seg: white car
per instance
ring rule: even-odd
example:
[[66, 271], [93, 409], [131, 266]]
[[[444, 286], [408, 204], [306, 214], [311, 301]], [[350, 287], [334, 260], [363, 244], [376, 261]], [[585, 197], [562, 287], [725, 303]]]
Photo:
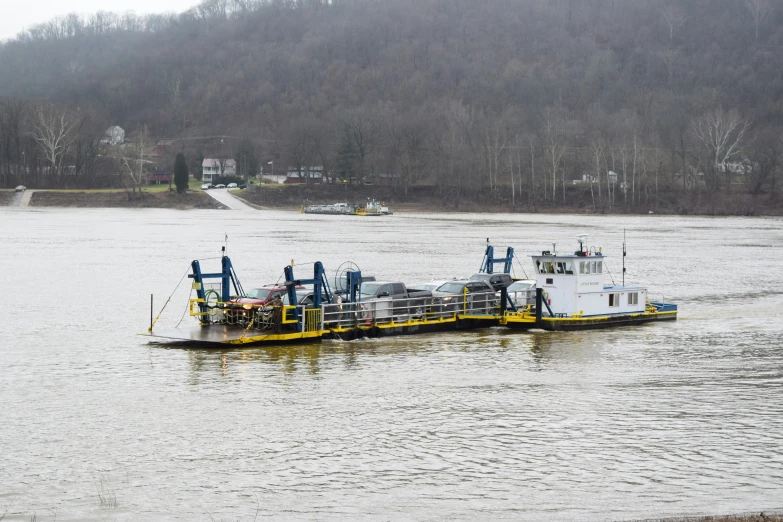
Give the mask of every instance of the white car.
[[16, 193], [17, 192], [23, 192], [26, 190], [26, 186], [20, 185], [15, 188]]
[[517, 307], [522, 307], [535, 304], [536, 288], [536, 280], [523, 279], [525, 280], [517, 280], [507, 288], [508, 295]]
[[227, 186], [228, 189], [234, 189], [238, 188], [238, 185], [235, 183], [229, 183]]
[[210, 188], [210, 184], [204, 183], [206, 184], [202, 184], [201, 187], [202, 190], [208, 190]]

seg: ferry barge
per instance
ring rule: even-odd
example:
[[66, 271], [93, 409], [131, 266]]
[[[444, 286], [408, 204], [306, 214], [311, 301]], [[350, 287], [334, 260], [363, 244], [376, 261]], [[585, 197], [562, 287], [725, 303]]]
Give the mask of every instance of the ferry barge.
[[343, 215], [364, 216], [378, 216], [391, 215], [388, 206], [373, 199], [368, 199], [366, 203], [361, 204], [337, 203], [325, 205], [311, 205], [302, 208], [301, 212], [307, 214]]
[[311, 301], [308, 305], [249, 304], [241, 299], [245, 294], [229, 258], [223, 254], [220, 272], [208, 273], [202, 271], [199, 260], [192, 261], [190, 277], [197, 298], [190, 299], [190, 315], [198, 320], [199, 325], [167, 331], [153, 330], [156, 319], [151, 321], [147, 335], [164, 342], [181, 342], [202, 346], [263, 345], [315, 342], [325, 339], [345, 340], [463, 330], [501, 326], [518, 330], [540, 329], [557, 331], [589, 329], [631, 325], [677, 319], [677, 305], [647, 301], [647, 289], [636, 286], [603, 285], [604, 257], [600, 250], [585, 249], [581, 237], [579, 250], [573, 254], [563, 255], [547, 251], [533, 257], [537, 274], [535, 287], [523, 306], [509, 296], [507, 288], [513, 282], [510, 275], [515, 250], [509, 247], [504, 258], [495, 258], [492, 245], [486, 247], [481, 273], [492, 275], [497, 264], [502, 265], [504, 277], [492, 279], [500, 282], [491, 305], [471, 294], [468, 285], [463, 293], [445, 297], [428, 295], [415, 297], [362, 300], [361, 286], [363, 279], [360, 269], [344, 273], [344, 288], [331, 289], [323, 265], [319, 262], [314, 263], [312, 277], [304, 279], [295, 277], [293, 266], [284, 267], [285, 291], [289, 303], [298, 303], [297, 292], [308, 287], [312, 288]]

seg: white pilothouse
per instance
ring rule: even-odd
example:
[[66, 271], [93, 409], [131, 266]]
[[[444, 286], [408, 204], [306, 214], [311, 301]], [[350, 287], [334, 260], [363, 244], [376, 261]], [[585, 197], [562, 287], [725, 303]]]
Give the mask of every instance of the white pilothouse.
[[540, 255], [531, 256], [535, 265], [537, 287], [543, 289], [545, 309], [554, 317], [586, 317], [640, 313], [645, 311], [647, 299], [647, 289], [639, 286], [625, 286], [605, 285], [604, 274], [607, 270], [605, 263], [606, 258], [600, 248], [585, 248], [585, 235], [578, 236], [579, 250], [571, 254], [559, 254], [555, 251], [545, 251]]

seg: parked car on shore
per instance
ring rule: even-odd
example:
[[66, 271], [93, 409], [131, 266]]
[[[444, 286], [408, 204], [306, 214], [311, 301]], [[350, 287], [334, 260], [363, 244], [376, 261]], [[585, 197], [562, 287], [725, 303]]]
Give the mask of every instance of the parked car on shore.
[[218, 184], [213, 187], [217, 189], [222, 189], [226, 188], [226, 185], [222, 184]]
[[238, 188], [238, 185], [235, 183], [230, 183], [225, 187], [229, 189], [234, 189]]
[[26, 190], [26, 186], [22, 185], [20, 185], [15, 188], [16, 193], [17, 192], [23, 192]]
[[211, 185], [206, 183], [201, 185], [201, 190], [207, 190], [211, 188], [213, 186]]

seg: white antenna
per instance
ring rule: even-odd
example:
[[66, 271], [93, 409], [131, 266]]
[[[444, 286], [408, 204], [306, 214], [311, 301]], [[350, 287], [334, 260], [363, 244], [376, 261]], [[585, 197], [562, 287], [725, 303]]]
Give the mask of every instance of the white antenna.
[[584, 251], [583, 246], [588, 236], [588, 234], [579, 234], [576, 236], [580, 247], [580, 251]]
[[624, 228], [623, 246], [623, 250], [622, 254], [623, 258], [623, 263], [622, 272], [623, 270], [622, 279], [622, 283], [624, 287], [625, 273], [626, 273], [625, 260], [627, 254], [626, 249], [626, 231]]

